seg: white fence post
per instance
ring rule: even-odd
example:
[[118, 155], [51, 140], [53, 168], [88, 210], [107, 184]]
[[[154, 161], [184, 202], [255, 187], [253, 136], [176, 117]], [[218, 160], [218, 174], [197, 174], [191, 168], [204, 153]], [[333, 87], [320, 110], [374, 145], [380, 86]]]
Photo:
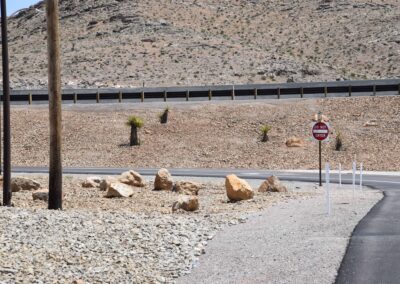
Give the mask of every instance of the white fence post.
[[339, 163], [339, 187], [342, 187], [342, 177], [341, 173], [342, 167], [341, 163]]
[[326, 199], [327, 213], [329, 217], [331, 214], [331, 205], [330, 188], [330, 168], [329, 163], [326, 163], [326, 174], [325, 178], [326, 182], [325, 187], [326, 185]]
[[357, 162], [353, 161], [352, 172], [352, 177], [353, 193], [353, 201], [355, 197], [355, 185], [356, 187], [355, 183], [356, 167], [356, 163]]
[[363, 164], [361, 161], [360, 166], [360, 190], [362, 190], [363, 175]]

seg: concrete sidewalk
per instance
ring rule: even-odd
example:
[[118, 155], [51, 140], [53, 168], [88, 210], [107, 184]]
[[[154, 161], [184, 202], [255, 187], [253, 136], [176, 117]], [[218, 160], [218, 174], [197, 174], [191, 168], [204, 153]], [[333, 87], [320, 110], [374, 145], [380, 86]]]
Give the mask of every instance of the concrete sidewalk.
[[380, 283], [384, 284], [395, 283], [400, 283], [400, 268], [399, 270], [400, 257], [400, 192], [395, 190], [390, 191], [385, 191], [385, 198], [380, 201], [355, 228], [339, 271], [336, 283], [340, 284], [349, 283], [355, 284], [359, 283], [366, 284]]

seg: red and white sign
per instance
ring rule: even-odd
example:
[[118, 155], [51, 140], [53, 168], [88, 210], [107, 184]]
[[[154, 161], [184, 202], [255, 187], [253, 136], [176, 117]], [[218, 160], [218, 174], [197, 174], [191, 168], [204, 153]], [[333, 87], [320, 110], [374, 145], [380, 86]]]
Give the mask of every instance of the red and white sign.
[[329, 135], [329, 127], [326, 123], [322, 122], [318, 122], [313, 125], [312, 132], [314, 138], [319, 141], [322, 141], [327, 139]]

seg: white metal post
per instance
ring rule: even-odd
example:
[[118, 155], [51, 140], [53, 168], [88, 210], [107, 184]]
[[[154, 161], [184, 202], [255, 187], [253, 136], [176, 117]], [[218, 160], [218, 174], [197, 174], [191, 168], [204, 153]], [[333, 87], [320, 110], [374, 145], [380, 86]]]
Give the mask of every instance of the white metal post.
[[353, 193], [353, 200], [355, 196], [355, 185], [356, 187], [355, 183], [356, 167], [356, 163], [357, 162], [353, 161], [352, 172], [352, 177]]
[[342, 166], [340, 162], [339, 164], [339, 187], [343, 186], [342, 185], [342, 173], [341, 175]]
[[361, 161], [360, 166], [360, 190], [362, 190], [363, 175], [363, 164]]
[[326, 199], [327, 213], [329, 217], [331, 214], [331, 206], [330, 189], [330, 184], [329, 186], [330, 180], [330, 168], [329, 163], [326, 163], [326, 176], [325, 178], [326, 182], [325, 187], [326, 185]]

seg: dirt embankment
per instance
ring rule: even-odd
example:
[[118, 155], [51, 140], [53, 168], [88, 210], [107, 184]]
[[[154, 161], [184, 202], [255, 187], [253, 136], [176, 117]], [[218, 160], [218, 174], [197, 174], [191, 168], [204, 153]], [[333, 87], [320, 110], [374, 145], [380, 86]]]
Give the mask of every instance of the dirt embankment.
[[[311, 116], [319, 110], [329, 117], [332, 130], [330, 142], [324, 143], [323, 152], [324, 160], [331, 162], [334, 167], [341, 162], [344, 167], [350, 169], [355, 154], [358, 161], [363, 161], [365, 170], [400, 171], [398, 143], [400, 138], [397, 128], [400, 122], [400, 97], [364, 97], [362, 98], [341, 98], [321, 100], [235, 102], [188, 104], [168, 104], [171, 110], [168, 124], [160, 125], [157, 114], [163, 109], [144, 105], [100, 105], [80, 107], [65, 107], [63, 113], [63, 166], [86, 167], [117, 167], [218, 168], [302, 169], [315, 169], [317, 165], [317, 144], [310, 140]], [[12, 164], [16, 166], [44, 166], [48, 165], [49, 133], [47, 106], [17, 107], [12, 109]], [[141, 116], [146, 123], [139, 133], [143, 145], [136, 147], [129, 147], [129, 129], [124, 123], [128, 116], [133, 114]], [[284, 142], [291, 136], [301, 137], [305, 142], [305, 146], [300, 148], [288, 148]], [[270, 141], [265, 143], [260, 142], [260, 126], [266, 123], [271, 125]], [[334, 151], [335, 136], [338, 131], [343, 135], [344, 151]]]

